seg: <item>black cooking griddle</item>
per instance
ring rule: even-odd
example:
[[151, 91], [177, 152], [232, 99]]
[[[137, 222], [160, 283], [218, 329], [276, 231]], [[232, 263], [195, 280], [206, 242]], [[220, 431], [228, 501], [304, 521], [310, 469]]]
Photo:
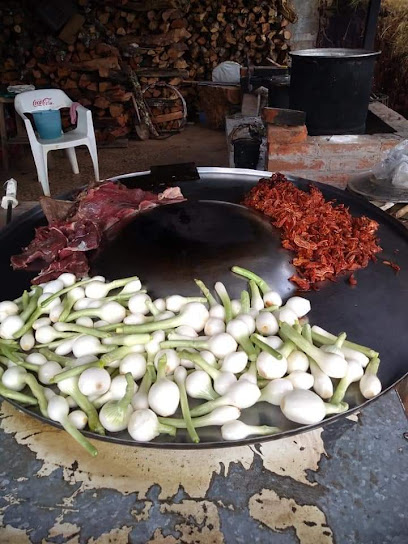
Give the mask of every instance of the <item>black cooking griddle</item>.
[[[179, 182], [181, 189], [188, 201], [154, 209], [138, 216], [126, 227], [115, 241], [105, 247], [92, 263], [92, 274], [102, 274], [110, 279], [137, 274], [154, 296], [164, 296], [171, 293], [199, 294], [192, 279], [197, 277], [212, 285], [217, 280], [223, 281], [235, 298], [247, 285], [228, 270], [234, 264], [244, 266], [260, 274], [286, 298], [295, 291], [288, 278], [293, 272], [291, 264], [292, 255], [281, 248], [279, 234], [261, 214], [245, 208], [239, 204], [249, 189], [262, 177], [271, 174], [254, 171], [220, 168], [198, 168], [199, 179]], [[350, 339], [369, 346], [380, 352], [382, 359], [379, 374], [385, 391], [406, 375], [408, 279], [408, 232], [399, 222], [361, 198], [326, 185], [316, 184], [328, 200], [334, 199], [348, 206], [353, 215], [367, 215], [380, 223], [379, 234], [383, 251], [376, 262], [356, 273], [358, 284], [351, 288], [346, 276], [335, 282], [324, 282], [317, 291], [305, 294], [312, 304], [311, 321], [335, 333], [346, 331]], [[149, 443], [140, 444], [130, 440], [126, 432], [108, 435], [102, 439], [117, 443], [159, 448], [190, 449], [234, 446], [281, 438], [327, 424], [344, 415], [333, 416], [314, 426], [299, 426], [285, 419], [278, 408], [264, 402], [244, 411], [242, 418], [247, 423], [279, 426], [283, 431], [270, 437], [254, 437], [234, 442], [222, 441], [219, 429], [213, 427], [200, 429], [201, 444], [192, 444], [185, 433], [178, 431], [176, 438], [161, 436]], [[0, 300], [17, 298], [28, 285], [33, 273], [11, 271], [8, 260], [32, 239], [35, 227], [45, 223], [41, 210], [37, 207], [22, 216], [20, 220], [7, 226], [0, 234], [2, 249], [0, 260], [1, 283]], [[155, 185], [150, 173], [124, 176], [120, 181], [130, 187]], [[347, 398], [352, 411], [367, 404], [354, 385], [349, 391]], [[382, 263], [383, 259], [395, 262], [402, 268], [398, 275]], [[288, 177], [295, 185], [306, 190], [311, 182], [298, 178]], [[24, 408], [12, 402], [14, 406], [48, 423], [35, 409]], [[103, 438], [86, 431], [87, 437]]]

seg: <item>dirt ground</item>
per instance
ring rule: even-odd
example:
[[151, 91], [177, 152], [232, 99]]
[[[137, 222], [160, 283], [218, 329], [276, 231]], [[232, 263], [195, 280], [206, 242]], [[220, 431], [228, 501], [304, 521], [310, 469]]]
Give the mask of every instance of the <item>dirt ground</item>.
[[[164, 140], [153, 140], [143, 141], [129, 140], [128, 148], [100, 148], [98, 151], [100, 178], [104, 179], [122, 174], [138, 171], [148, 170], [151, 165], [159, 165], [186, 162], [195, 162], [197, 166], [228, 166], [227, 147], [224, 131], [216, 131], [197, 125], [188, 125], [183, 132]], [[80, 173], [76, 175], [72, 173], [68, 160], [63, 151], [56, 151], [49, 153], [49, 176], [51, 195], [56, 196], [65, 192], [74, 187], [78, 187], [86, 184], [93, 179], [93, 169], [89, 154], [85, 147], [79, 147], [77, 153]], [[42, 193], [41, 187], [38, 182], [35, 166], [29, 145], [9, 148], [10, 160], [10, 172], [1, 171], [1, 177], [2, 183], [11, 177], [16, 178], [18, 185], [18, 192], [17, 197], [19, 201], [37, 200]]]

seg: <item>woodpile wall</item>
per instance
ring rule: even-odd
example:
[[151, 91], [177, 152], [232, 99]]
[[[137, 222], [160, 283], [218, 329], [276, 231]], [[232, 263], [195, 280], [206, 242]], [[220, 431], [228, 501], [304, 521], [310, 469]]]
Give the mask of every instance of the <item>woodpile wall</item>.
[[77, 0], [77, 15], [59, 34], [51, 31], [33, 11], [32, 3], [15, 0], [8, 0], [7, 6], [0, 6], [0, 72], [2, 85], [31, 83], [38, 87], [60, 87], [73, 99], [92, 109], [98, 141], [105, 141], [125, 136], [132, 132], [135, 114], [128, 74], [129, 68], [135, 71], [143, 87], [161, 80], [180, 87], [190, 105], [196, 96], [196, 81], [211, 79], [211, 70], [222, 61], [233, 60], [240, 63], [265, 64], [268, 58], [281, 64], [287, 62], [288, 42], [291, 36], [288, 26], [296, 17], [287, 0], [272, 0], [261, 2], [254, 0], [158, 0], [142, 1], [120, 0]]

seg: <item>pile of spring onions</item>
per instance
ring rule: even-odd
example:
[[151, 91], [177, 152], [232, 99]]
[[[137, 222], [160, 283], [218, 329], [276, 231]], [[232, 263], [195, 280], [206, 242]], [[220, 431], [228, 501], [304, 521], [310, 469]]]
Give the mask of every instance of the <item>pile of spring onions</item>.
[[164, 433], [174, 436], [178, 429], [186, 429], [192, 442], [199, 443], [199, 428], [206, 426], [220, 426], [224, 440], [239, 440], [249, 436], [269, 435], [280, 431], [277, 427], [248, 425], [239, 419], [243, 410], [261, 402], [279, 406], [286, 419], [305, 425], [318, 423], [328, 415], [343, 412], [349, 408], [343, 399], [350, 384], [358, 381], [361, 394], [368, 399], [380, 393], [382, 387], [377, 375], [379, 364], [378, 353], [369, 348], [347, 341], [345, 332], [335, 336], [317, 326], [310, 327], [307, 316], [311, 309], [310, 301], [297, 295], [283, 303], [281, 297], [253, 272], [234, 266], [231, 271], [248, 281], [248, 288], [242, 291], [240, 300], [231, 300], [224, 283], [217, 282], [212, 293], [201, 280], [195, 280], [201, 296], [184, 297], [177, 295], [154, 299], [143, 289], [139, 278], [133, 277], [107, 282], [101, 275], [77, 281], [74, 275], [65, 272], [57, 279], [25, 291], [19, 299], [0, 302], [0, 395], [24, 405], [38, 407], [42, 415], [60, 424], [92, 455], [98, 454], [96, 448], [80, 431], [86, 428], [95, 433], [116, 433], [126, 429], [134, 441], [147, 442]]

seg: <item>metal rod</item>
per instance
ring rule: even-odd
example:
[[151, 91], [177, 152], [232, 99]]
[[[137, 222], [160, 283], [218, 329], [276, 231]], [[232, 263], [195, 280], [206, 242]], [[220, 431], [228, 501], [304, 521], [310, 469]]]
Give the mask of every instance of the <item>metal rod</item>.
[[368, 7], [367, 14], [363, 44], [363, 48], [369, 50], [374, 50], [376, 31], [377, 23], [381, 5], [381, 0], [371, 0]]

